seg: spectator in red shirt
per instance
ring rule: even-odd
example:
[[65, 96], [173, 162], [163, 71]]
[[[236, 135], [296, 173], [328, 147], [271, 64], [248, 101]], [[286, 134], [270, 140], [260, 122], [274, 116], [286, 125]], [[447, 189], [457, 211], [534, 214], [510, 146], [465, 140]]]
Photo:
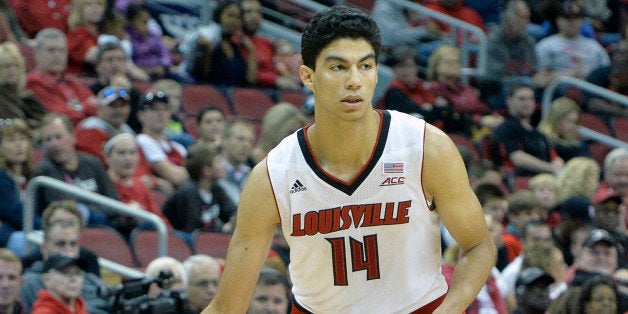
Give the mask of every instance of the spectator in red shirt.
[[77, 126], [76, 131], [77, 142], [76, 143], [77, 150], [97, 156], [105, 165], [105, 159], [102, 150], [104, 143], [115, 134], [120, 133], [125, 133], [136, 134], [126, 122], [129, 116], [130, 110], [130, 97], [128, 92], [120, 87], [110, 86], [100, 91], [98, 95], [99, 104], [97, 116], [90, 117], [84, 120]]
[[68, 29], [68, 20], [70, 13], [71, 0], [12, 0], [11, 2], [20, 25], [28, 35], [31, 38], [35, 37], [40, 31], [46, 28], [56, 28], [67, 34]]
[[[141, 177], [135, 176], [136, 168], [140, 161], [139, 154], [139, 149], [135, 141], [135, 136], [128, 133], [121, 133], [108, 140], [104, 146], [104, 151], [109, 167], [107, 173], [118, 192], [120, 201], [126, 203], [135, 208], [150, 212], [160, 217], [169, 229], [173, 229], [170, 223], [162, 213], [156, 202], [153, 198], [149, 189], [144, 183]], [[138, 224], [136, 220], [132, 218], [125, 218], [125, 222], [117, 228], [122, 234], [129, 235]], [[150, 223], [140, 223], [140, 226], [150, 226]]]
[[69, 57], [68, 72], [86, 75], [95, 75], [94, 67], [98, 50], [97, 38], [99, 34], [98, 27], [102, 20], [105, 12], [105, 0], [73, 0], [72, 4], [72, 8], [69, 19], [68, 45], [69, 49]]
[[282, 75], [275, 66], [273, 59], [275, 48], [273, 42], [263, 36], [255, 35], [260, 26], [262, 20], [261, 5], [258, 0], [245, 0], [241, 2], [242, 14], [242, 29], [245, 35], [249, 36], [255, 47], [255, 53], [257, 60], [257, 80], [256, 85], [260, 87], [276, 87], [282, 89], [297, 90], [301, 87], [299, 78], [288, 75]]
[[68, 45], [66, 36], [60, 29], [47, 28], [39, 32], [35, 40], [35, 50], [36, 68], [27, 75], [27, 88], [31, 90], [48, 111], [65, 115], [76, 125], [83, 119], [96, 114], [97, 101], [92, 92], [82, 82], [66, 73], [68, 57]]
[[[481, 28], [482, 30], [486, 31], [485, 25], [480, 15], [473, 9], [469, 7], [463, 5], [464, 0], [434, 0], [427, 4], [427, 7], [441, 13], [445, 14]], [[446, 33], [449, 32], [450, 28], [448, 24], [440, 22], [437, 22], [442, 32]]]

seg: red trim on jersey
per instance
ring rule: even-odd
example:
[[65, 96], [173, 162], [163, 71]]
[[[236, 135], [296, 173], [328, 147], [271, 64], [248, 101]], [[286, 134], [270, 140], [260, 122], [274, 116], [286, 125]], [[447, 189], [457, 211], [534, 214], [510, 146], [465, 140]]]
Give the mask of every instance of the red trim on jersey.
[[303, 132], [304, 138], [313, 160], [316, 165], [319, 169], [323, 173], [330, 178], [338, 182], [347, 186], [353, 185], [366, 169], [368, 169], [379, 146], [379, 142], [382, 140], [381, 135], [384, 120], [382, 111], [377, 109], [373, 111], [375, 111], [379, 114], [380, 118], [379, 126], [378, 128], [377, 139], [373, 146], [368, 160], [350, 181], [346, 182], [330, 174], [322, 168], [317, 159], [311, 147], [307, 133], [307, 131], [311, 125], [307, 126], [303, 128]]
[[426, 121], [424, 125], [423, 138], [423, 147], [422, 151], [423, 155], [421, 161], [422, 163], [420, 169], [420, 178], [423, 196], [424, 196], [424, 200], [427, 207], [430, 211], [434, 211], [436, 209], [436, 205], [432, 202], [430, 202], [427, 198], [427, 196], [423, 182], [423, 174], [425, 159], [425, 144], [427, 129], [427, 123]]
[[[446, 296], [444, 293], [442, 296], [436, 299], [409, 314], [429, 314], [433, 313], [438, 306], [442, 303]], [[297, 303], [294, 298], [290, 314], [313, 314], [307, 310]]]

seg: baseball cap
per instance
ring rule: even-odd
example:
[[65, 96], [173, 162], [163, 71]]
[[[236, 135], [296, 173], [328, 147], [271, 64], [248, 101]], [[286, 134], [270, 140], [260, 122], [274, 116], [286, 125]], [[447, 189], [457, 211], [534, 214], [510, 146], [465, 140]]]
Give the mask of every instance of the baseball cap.
[[596, 244], [600, 242], [607, 242], [610, 246], [614, 246], [615, 244], [615, 240], [610, 233], [609, 234], [606, 230], [600, 229], [594, 229], [585, 240], [583, 243], [583, 247], [592, 247]]
[[142, 100], [142, 109], [146, 109], [147, 107], [151, 107], [157, 102], [159, 102], [168, 103], [169, 99], [167, 95], [162, 91], [159, 91], [155, 92], [149, 92], [145, 94]]
[[106, 106], [118, 99], [122, 99], [128, 102], [130, 101], [130, 97], [128, 93], [124, 88], [111, 86], [103, 89], [98, 93], [97, 97], [100, 105], [102, 106]]
[[553, 277], [548, 273], [537, 267], [530, 267], [523, 270], [518, 277], [516, 282], [516, 286], [529, 286], [533, 284], [540, 284], [549, 285], [555, 281]]
[[568, 198], [559, 205], [559, 211], [561, 215], [567, 215], [572, 217], [578, 219], [583, 222], [588, 222], [592, 221], [592, 215], [593, 207], [591, 202], [588, 198], [581, 196], [573, 196]]
[[79, 257], [63, 256], [65, 255], [56, 254], [51, 256], [45, 261], [44, 266], [43, 272], [46, 273], [52, 269], [58, 270], [62, 270], [67, 267], [71, 265], [76, 265], [85, 272], [87, 268], [87, 262], [83, 259]]
[[580, 18], [584, 17], [584, 13], [582, 8], [576, 1], [570, 0], [566, 0], [568, 1], [563, 1], [559, 11], [558, 14], [559, 17], [570, 18]]

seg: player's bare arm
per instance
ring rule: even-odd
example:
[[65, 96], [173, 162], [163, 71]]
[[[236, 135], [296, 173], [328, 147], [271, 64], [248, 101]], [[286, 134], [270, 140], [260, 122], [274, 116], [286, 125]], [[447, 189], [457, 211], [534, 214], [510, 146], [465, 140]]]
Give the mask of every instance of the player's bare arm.
[[213, 313], [246, 313], [260, 271], [267, 256], [273, 236], [280, 219], [268, 177], [266, 163], [264, 158], [252, 171], [242, 192], [237, 213], [237, 225], [229, 246], [225, 268], [216, 296], [208, 308], [204, 310], [202, 314]]
[[452, 281], [447, 297], [435, 313], [462, 313], [469, 304], [473, 301], [488, 278], [495, 258], [495, 247], [492, 241], [486, 225], [481, 207], [469, 184], [467, 173], [457, 148], [448, 136], [434, 126], [428, 125], [426, 131], [424, 164], [423, 177], [426, 196], [433, 201], [442, 221], [461, 248], [461, 257], [456, 267]]

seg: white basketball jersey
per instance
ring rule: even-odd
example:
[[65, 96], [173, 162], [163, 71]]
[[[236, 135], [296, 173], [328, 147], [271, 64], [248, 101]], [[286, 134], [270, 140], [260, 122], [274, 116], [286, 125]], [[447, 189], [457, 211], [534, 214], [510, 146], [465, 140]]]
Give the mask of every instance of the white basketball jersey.
[[421, 183], [425, 127], [425, 121], [394, 111], [380, 111], [381, 121], [379, 136], [370, 160], [352, 182], [345, 183], [326, 173], [318, 164], [310, 149], [305, 130], [300, 130], [286, 138], [268, 154], [267, 162], [269, 175], [279, 211], [283, 233], [290, 247], [291, 262], [289, 268], [295, 299], [300, 306], [313, 313], [410, 313], [447, 292], [447, 286], [440, 269], [441, 257], [439, 217], [427, 204]]

